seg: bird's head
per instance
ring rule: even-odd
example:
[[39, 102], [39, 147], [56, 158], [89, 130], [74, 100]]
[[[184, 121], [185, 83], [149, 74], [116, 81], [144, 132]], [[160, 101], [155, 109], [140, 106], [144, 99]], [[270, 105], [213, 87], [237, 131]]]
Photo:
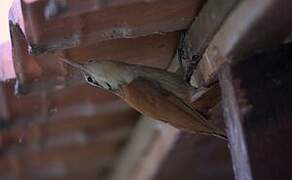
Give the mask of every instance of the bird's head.
[[68, 64], [82, 71], [84, 75], [86, 82], [92, 86], [103, 89], [112, 91], [117, 90], [119, 86], [122, 82], [123, 81], [123, 77], [121, 71], [121, 69], [118, 64], [112, 61], [94, 61], [92, 60], [85, 63], [79, 63], [75, 62], [62, 58], [63, 61]]

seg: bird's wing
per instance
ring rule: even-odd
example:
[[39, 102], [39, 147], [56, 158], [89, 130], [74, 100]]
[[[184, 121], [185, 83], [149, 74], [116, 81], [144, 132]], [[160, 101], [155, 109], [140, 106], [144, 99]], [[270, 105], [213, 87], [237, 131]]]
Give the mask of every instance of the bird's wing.
[[224, 133], [221, 130], [214, 127], [204, 116], [194, 109], [188, 104], [169, 91], [161, 87], [159, 83], [154, 82], [141, 77], [140, 77], [127, 84], [121, 86], [116, 94], [117, 94], [125, 100], [130, 105], [139, 111], [143, 114], [147, 115], [159, 120], [165, 121], [180, 129], [183, 129], [190, 132], [209, 134], [220, 136], [224, 137]]
[[[211, 133], [211, 134], [220, 137], [218, 138], [226, 139], [226, 136], [224, 131], [216, 127], [212, 124], [208, 120], [204, 115], [192, 107], [189, 103], [182, 100], [176, 96], [171, 93], [168, 93], [167, 100], [175, 104], [182, 109], [190, 114], [191, 114], [194, 119], [192, 120], [196, 120], [197, 123], [200, 123], [208, 129], [209, 129], [209, 133], [208, 131], [207, 134]], [[200, 132], [203, 133], [204, 135], [204, 132]]]

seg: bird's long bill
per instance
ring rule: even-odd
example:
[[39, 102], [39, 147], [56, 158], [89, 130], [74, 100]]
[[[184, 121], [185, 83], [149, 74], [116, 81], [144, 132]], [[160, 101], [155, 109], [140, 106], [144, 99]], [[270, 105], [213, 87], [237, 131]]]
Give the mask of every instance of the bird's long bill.
[[69, 65], [82, 71], [82, 72], [90, 74], [90, 72], [85, 68], [83, 64], [69, 60], [65, 58], [61, 57], [59, 57], [61, 60], [67, 64], [69, 64]]

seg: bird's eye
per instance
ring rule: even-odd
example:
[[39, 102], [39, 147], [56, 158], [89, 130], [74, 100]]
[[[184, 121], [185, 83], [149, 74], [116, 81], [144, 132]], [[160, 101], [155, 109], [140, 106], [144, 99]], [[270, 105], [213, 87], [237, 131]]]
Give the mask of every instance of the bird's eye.
[[86, 81], [90, 84], [97, 87], [101, 87], [101, 85], [91, 77], [88, 75], [86, 75]]
[[92, 78], [89, 76], [88, 75], [87, 80], [88, 82], [93, 83], [94, 82]]

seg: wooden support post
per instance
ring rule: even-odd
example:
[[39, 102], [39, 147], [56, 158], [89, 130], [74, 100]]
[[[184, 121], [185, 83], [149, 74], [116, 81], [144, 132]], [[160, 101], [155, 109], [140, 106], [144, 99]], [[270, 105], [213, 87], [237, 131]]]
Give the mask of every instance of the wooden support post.
[[276, 49], [256, 54], [244, 60], [232, 65], [226, 65], [219, 75], [224, 105], [224, 109], [231, 152], [236, 180], [258, 180], [263, 179], [267, 180], [278, 179], [292, 179], [292, 172], [290, 166], [292, 159], [292, 144], [291, 140], [292, 132], [292, 83], [291, 79], [292, 75], [292, 44], [287, 44]]

